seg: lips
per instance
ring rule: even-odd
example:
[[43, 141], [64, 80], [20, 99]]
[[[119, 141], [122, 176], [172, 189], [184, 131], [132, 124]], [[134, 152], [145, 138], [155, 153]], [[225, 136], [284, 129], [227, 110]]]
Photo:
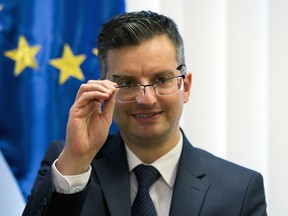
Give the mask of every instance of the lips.
[[137, 118], [140, 119], [150, 118], [158, 115], [162, 113], [160, 112], [154, 112], [152, 113], [141, 113], [133, 114], [131, 115]]

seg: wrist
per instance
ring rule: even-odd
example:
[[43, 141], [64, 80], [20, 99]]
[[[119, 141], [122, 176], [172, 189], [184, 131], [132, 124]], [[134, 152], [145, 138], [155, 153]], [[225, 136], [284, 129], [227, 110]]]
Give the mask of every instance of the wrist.
[[85, 173], [89, 170], [89, 168], [91, 161], [87, 157], [83, 156], [80, 157], [80, 156], [75, 157], [66, 155], [62, 152], [59, 157], [55, 165], [57, 169], [61, 174], [66, 176], [69, 175], [79, 175]]

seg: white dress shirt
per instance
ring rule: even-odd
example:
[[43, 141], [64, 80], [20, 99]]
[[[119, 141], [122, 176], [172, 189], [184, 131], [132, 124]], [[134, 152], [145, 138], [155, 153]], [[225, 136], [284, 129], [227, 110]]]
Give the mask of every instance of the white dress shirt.
[[[180, 138], [177, 144], [173, 149], [150, 165], [154, 166], [160, 172], [161, 176], [150, 188], [149, 192], [158, 216], [168, 216], [172, 199], [173, 187], [175, 181], [178, 165], [182, 149], [183, 143], [183, 138], [180, 132]], [[89, 180], [91, 172], [91, 165], [87, 172], [80, 175], [72, 176], [63, 176], [57, 169], [55, 165], [57, 161], [56, 159], [52, 166], [52, 180], [54, 184], [55, 190], [60, 193], [64, 193], [69, 194], [77, 192], [83, 190], [86, 186]], [[133, 170], [136, 166], [140, 164], [144, 164], [128, 147], [126, 144], [125, 146], [130, 174], [131, 207], [137, 193], [137, 180]]]
[[[161, 176], [150, 188], [149, 192], [157, 213], [157, 215], [162, 216], [168, 216], [169, 214], [170, 206], [172, 198], [173, 188], [176, 176], [179, 161], [182, 149], [183, 143], [182, 133], [176, 146], [169, 152], [151, 164], [150, 165], [154, 166], [160, 172]], [[131, 202], [131, 206], [136, 196], [138, 187], [136, 176], [133, 171], [136, 166], [143, 163], [128, 147], [129, 146], [125, 145], [126, 149], [128, 163], [130, 174], [130, 180]]]

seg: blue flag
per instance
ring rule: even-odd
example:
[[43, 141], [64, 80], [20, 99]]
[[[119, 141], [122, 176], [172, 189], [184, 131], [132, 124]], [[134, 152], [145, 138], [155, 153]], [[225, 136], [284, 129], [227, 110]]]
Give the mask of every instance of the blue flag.
[[[42, 159], [49, 144], [55, 140], [65, 139], [65, 133], [69, 110], [74, 101], [78, 89], [83, 82], [99, 78], [99, 68], [97, 56], [97, 46], [96, 42], [99, 29], [102, 24], [117, 14], [124, 12], [125, 8], [125, 0], [4, 0], [0, 0], [0, 125], [0, 148], [15, 175], [25, 198], [30, 192]], [[113, 126], [110, 132], [118, 130]]]

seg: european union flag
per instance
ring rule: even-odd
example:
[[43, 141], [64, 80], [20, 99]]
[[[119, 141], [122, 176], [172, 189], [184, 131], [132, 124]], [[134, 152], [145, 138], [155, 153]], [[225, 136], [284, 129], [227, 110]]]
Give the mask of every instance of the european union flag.
[[[25, 198], [29, 194], [42, 158], [50, 142], [54, 140], [65, 139], [65, 131], [69, 110], [75, 98], [78, 89], [81, 84], [91, 79], [99, 79], [96, 38], [101, 25], [109, 19], [125, 10], [125, 0], [4, 0], [0, 1], [0, 126], [0, 148], [18, 181]], [[116, 130], [115, 125], [111, 131]]]

